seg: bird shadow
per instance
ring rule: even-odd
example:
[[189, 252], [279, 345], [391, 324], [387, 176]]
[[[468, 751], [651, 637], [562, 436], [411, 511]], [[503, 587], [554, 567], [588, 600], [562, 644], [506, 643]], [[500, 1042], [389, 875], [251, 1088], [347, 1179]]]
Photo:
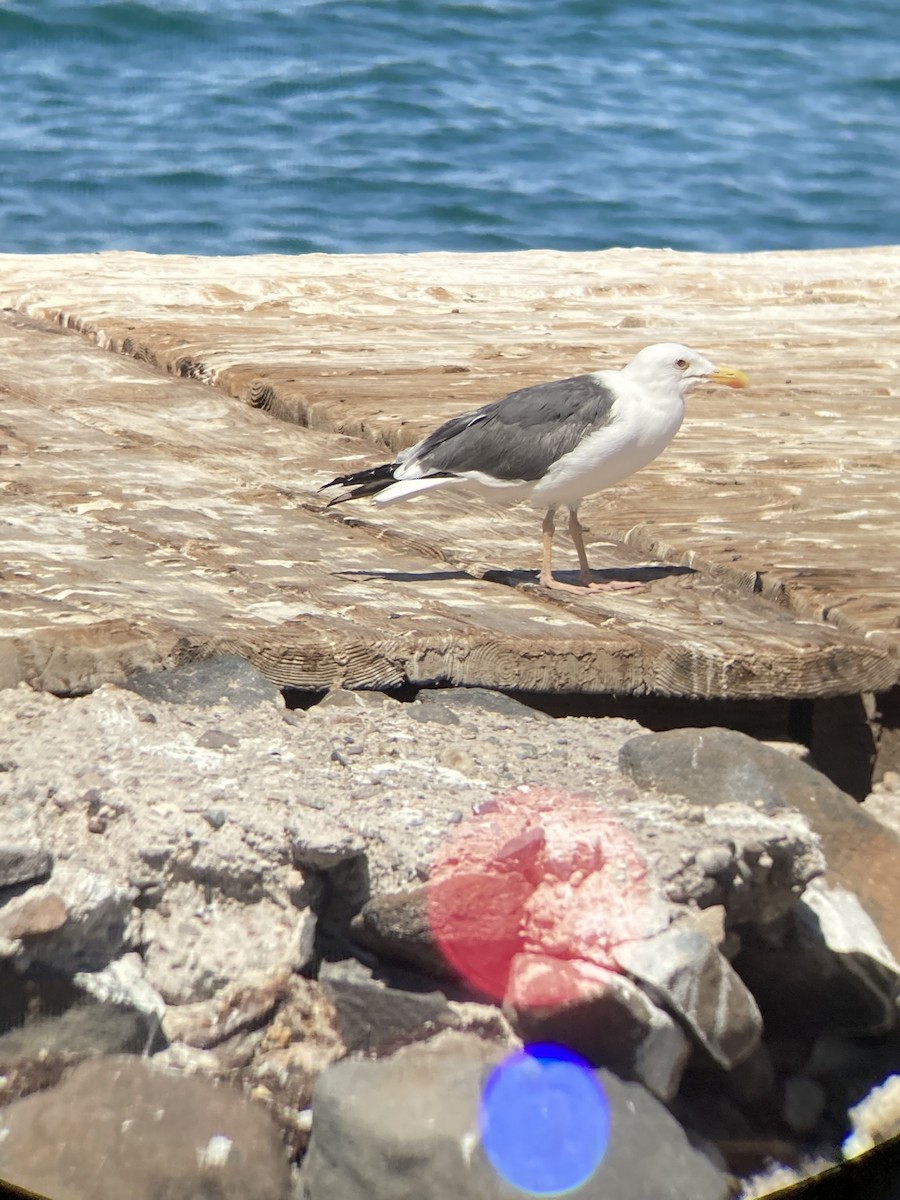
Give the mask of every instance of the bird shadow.
[[[418, 572], [383, 569], [351, 569], [335, 571], [334, 575], [347, 578], [381, 579], [392, 582], [409, 582], [414, 583], [458, 581], [478, 579], [510, 586], [538, 583], [538, 572], [534, 570], [506, 570], [497, 568], [486, 570], [476, 575], [462, 570], [454, 569]], [[691, 575], [697, 573], [695, 569], [687, 566], [664, 564], [660, 565], [593, 570], [592, 577], [595, 583], [650, 583], [673, 576]], [[581, 579], [576, 571], [555, 571], [554, 576], [561, 582], [577, 585]]]
[[[604, 569], [595, 569], [591, 571], [592, 581], [598, 584], [621, 583], [649, 584], [670, 577], [697, 574], [696, 570], [688, 566], [671, 564]], [[490, 570], [484, 573], [483, 578], [490, 582], [504, 583], [508, 586], [517, 586], [525, 584], [537, 585], [539, 573], [533, 570], [522, 571]], [[580, 582], [580, 574], [575, 571], [558, 571], [554, 572], [554, 578], [563, 583], [577, 586]]]

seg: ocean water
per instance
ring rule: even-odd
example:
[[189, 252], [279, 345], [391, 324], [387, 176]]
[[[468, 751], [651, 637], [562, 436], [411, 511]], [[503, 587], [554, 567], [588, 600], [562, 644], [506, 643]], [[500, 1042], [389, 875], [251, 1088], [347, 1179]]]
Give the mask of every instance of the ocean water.
[[0, 251], [61, 252], [117, 248], [207, 254], [444, 250], [581, 249], [642, 245], [717, 252], [880, 244], [900, 241], [900, 3], [896, 0], [542, 0], [196, 0], [75, 2], [71, 0], [0, 0]]

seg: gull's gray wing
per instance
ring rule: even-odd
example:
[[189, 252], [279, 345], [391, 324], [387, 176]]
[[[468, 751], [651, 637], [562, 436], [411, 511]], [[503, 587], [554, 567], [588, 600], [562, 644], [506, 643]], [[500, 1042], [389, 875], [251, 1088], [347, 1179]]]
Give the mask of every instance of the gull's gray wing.
[[612, 422], [617, 393], [594, 375], [588, 374], [520, 389], [477, 410], [450, 419], [402, 456], [403, 468], [399, 475], [406, 478], [437, 474], [462, 475], [477, 472], [499, 479], [533, 481], [541, 478], [556, 461], [574, 449], [586, 435]]

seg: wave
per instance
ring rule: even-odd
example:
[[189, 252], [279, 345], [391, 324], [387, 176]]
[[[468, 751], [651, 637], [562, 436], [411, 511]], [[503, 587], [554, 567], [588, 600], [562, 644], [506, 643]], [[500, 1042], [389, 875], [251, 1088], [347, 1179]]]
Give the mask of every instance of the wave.
[[212, 13], [188, 9], [182, 6], [140, 3], [135, 0], [78, 5], [44, 4], [39, 12], [12, 7], [0, 7], [0, 41], [5, 48], [36, 43], [47, 49], [55, 44], [90, 43], [113, 46], [133, 43], [136, 38], [153, 37], [188, 39], [201, 39], [215, 33], [218, 22]]

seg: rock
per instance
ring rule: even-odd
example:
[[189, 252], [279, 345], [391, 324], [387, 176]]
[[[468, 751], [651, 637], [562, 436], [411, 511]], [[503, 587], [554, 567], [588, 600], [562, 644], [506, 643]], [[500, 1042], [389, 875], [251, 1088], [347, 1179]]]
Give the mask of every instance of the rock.
[[[812, 837], [793, 813], [770, 819], [748, 808], [717, 812], [714, 819], [683, 801], [641, 794], [613, 766], [618, 747], [637, 727], [631, 722], [523, 717], [471, 707], [451, 738], [443, 726], [414, 724], [408, 712], [428, 704], [383, 703], [330, 707], [316, 706], [295, 725], [271, 720], [271, 709], [158, 703], [149, 723], [150, 702], [127, 690], [107, 685], [86, 697], [63, 703], [46, 694], [0, 691], [0, 724], [9, 729], [9, 754], [20, 766], [0, 775], [0, 797], [9, 796], [32, 822], [33, 840], [63, 859], [74, 852], [83, 866], [140, 889], [139, 909], [158, 909], [167, 892], [191, 880], [204, 890], [196, 908], [221, 899], [293, 903], [303, 880], [317, 875], [327, 894], [318, 912], [338, 933], [371, 894], [396, 894], [426, 879], [474, 806], [490, 800], [490, 786], [502, 779], [506, 795], [515, 794], [532, 825], [583, 826], [581, 842], [588, 843], [592, 831], [617, 825], [630, 838], [663, 900], [667, 886], [681, 905], [702, 894], [704, 904], [774, 907], [773, 897], [806, 877], [777, 856], [806, 858]], [[708, 842], [734, 846], [735, 881], [745, 869], [761, 882], [741, 888], [685, 862]], [[234, 736], [238, 744], [227, 751], [198, 747], [197, 742], [210, 728]], [[348, 768], [330, 761], [331, 746], [342, 747]], [[562, 792], [557, 784], [565, 777], [588, 792]], [[537, 756], [522, 763], [518, 754], [526, 739]], [[87, 822], [96, 816], [105, 830], [87, 837]], [[535, 782], [526, 794], [518, 782], [523, 768]], [[450, 695], [436, 705], [450, 712]], [[524, 731], [510, 740], [511, 723]], [[339, 897], [343, 914], [332, 911]], [[767, 852], [777, 864], [765, 867]]]
[[552, 723], [554, 718], [513, 698], [502, 692], [480, 687], [460, 687], [419, 691], [411, 710], [413, 715], [418, 707], [435, 709], [441, 708], [460, 715], [479, 711], [495, 713], [517, 720], [534, 720]]
[[[384, 1054], [411, 1040], [426, 1038], [445, 1026], [472, 1031], [480, 1038], [507, 1046], [517, 1041], [499, 1011], [478, 1004], [449, 1002], [441, 995], [424, 991], [425, 982], [406, 973], [385, 972], [390, 988], [359, 963], [326, 963], [321, 970], [325, 983], [293, 975], [281, 981], [275, 976], [228, 986], [211, 1001], [168, 1008], [163, 1026], [172, 1043], [155, 1059], [180, 1070], [238, 1083], [268, 1109], [293, 1153], [302, 1153], [308, 1140], [307, 1109], [315, 1080], [326, 1066], [347, 1054], [348, 1049]], [[396, 987], [398, 973], [406, 988]]]
[[713, 727], [675, 729], [659, 733], [641, 735], [626, 742], [619, 754], [620, 767], [640, 786], [683, 796], [691, 802], [706, 806], [734, 802], [756, 804], [768, 811], [775, 811], [794, 801], [785, 794], [790, 791], [824, 797], [836, 788], [819, 773], [744, 734], [731, 730]]
[[17, 958], [24, 957], [23, 952], [23, 944], [20, 940], [7, 938], [0, 935], [0, 962], [12, 960]]
[[[213, 1001], [168, 1008], [165, 1027], [174, 1040], [153, 1058], [154, 1063], [182, 1073], [195, 1074], [239, 1087], [265, 1108], [275, 1121], [292, 1156], [302, 1152], [308, 1140], [308, 1107], [315, 1079], [327, 1066], [348, 1053], [339, 1033], [336, 1012], [320, 983], [294, 974], [280, 981], [274, 973], [270, 978], [229, 988]], [[188, 1042], [210, 1043], [210, 1049], [200, 1049]]]
[[[102, 874], [68, 863], [56, 863], [49, 882], [32, 888], [24, 895], [31, 913], [41, 912], [41, 920], [56, 927], [42, 933], [32, 933], [28, 938], [27, 953], [30, 960], [69, 974], [102, 969], [121, 952], [126, 940], [128, 921], [135, 890], [117, 884]], [[67, 917], [61, 925], [55, 921], [62, 905]]]
[[150, 985], [146, 978], [143, 960], [138, 953], [128, 953], [115, 960], [99, 971], [81, 971], [74, 974], [73, 981], [79, 988], [98, 1001], [130, 1009], [153, 1018], [158, 1025], [166, 1007], [161, 995]]
[[211, 1078], [220, 1078], [223, 1074], [222, 1064], [219, 1057], [214, 1050], [200, 1050], [178, 1041], [170, 1043], [153, 1056], [153, 1066], [179, 1074], [190, 1075], [201, 1075]]
[[433, 724], [447, 726], [458, 726], [462, 723], [460, 716], [451, 708], [434, 703], [422, 704], [416, 702], [411, 708], [409, 719], [425, 724]]
[[452, 1027], [460, 1032], [473, 1034], [483, 1040], [494, 1042], [506, 1048], [519, 1048], [521, 1043], [505, 1014], [495, 1006], [474, 1001], [449, 999], [448, 1004], [453, 1017]]
[[850, 1109], [849, 1115], [852, 1131], [843, 1144], [843, 1152], [846, 1159], [856, 1158], [875, 1147], [900, 1136], [900, 1075], [894, 1074], [873, 1090], [857, 1105]]
[[304, 1084], [311, 1086], [311, 1079], [327, 1065], [347, 1052], [340, 1035], [336, 1010], [325, 989], [318, 981], [295, 975], [289, 978], [286, 993], [265, 1031], [254, 1068], [257, 1079], [283, 1077], [292, 1071], [304, 1072]]
[[345, 861], [362, 855], [366, 848], [365, 839], [349, 827], [323, 813], [307, 808], [302, 814], [293, 814], [286, 830], [288, 836], [292, 858], [296, 866], [319, 871], [328, 870]]
[[[396, 708], [399, 702], [388, 694], [380, 691], [366, 691], [354, 690], [337, 687], [328, 690], [310, 711], [316, 714], [327, 713], [331, 710], [358, 711], [369, 711]], [[292, 689], [287, 689], [289, 696]]]
[[735, 731], [711, 728], [675, 730], [633, 738], [622, 747], [619, 758], [623, 770], [642, 786], [685, 797], [688, 801], [708, 807], [735, 802], [756, 805], [771, 815], [791, 806], [803, 814], [820, 840], [828, 868], [827, 881], [856, 893], [895, 957], [900, 957], [900, 911], [896, 904], [895, 880], [900, 876], [900, 838], [869, 817], [853, 799], [812, 768]]
[[433, 878], [426, 889], [429, 931], [450, 969], [464, 981], [494, 999], [501, 1000], [506, 990], [509, 968], [514, 956], [524, 948], [524, 930], [526, 907], [534, 892], [534, 884], [516, 870], [495, 873], [466, 870], [464, 863], [459, 868], [448, 872], [441, 878]]
[[403, 962], [429, 975], [439, 978], [451, 978], [453, 973], [435, 942], [429, 917], [426, 888], [419, 888], [407, 893], [372, 897], [352, 921], [351, 929], [354, 939], [362, 946], [395, 961]]
[[874, 1035], [897, 1028], [900, 968], [854, 895], [818, 882], [809, 888], [784, 926], [770, 931], [742, 931], [742, 949], [734, 964], [760, 1004], [768, 1032], [788, 1035], [798, 1027], [811, 1037], [824, 1031]]
[[[750, 1053], [760, 1036], [761, 1018], [752, 997], [725, 960], [699, 930], [685, 928], [656, 942], [674, 919], [697, 924], [697, 909], [683, 904], [700, 892], [715, 914], [717, 934], [733, 953], [737, 948], [736, 936], [725, 933], [725, 921], [778, 915], [796, 903], [795, 889], [822, 865], [802, 816], [787, 811], [774, 818], [737, 805], [702, 815], [703, 831], [690, 822], [680, 823], [678, 810], [655, 804], [655, 826], [648, 811], [631, 811], [634, 830], [613, 819], [588, 796], [574, 796], [547, 788], [525, 787], [487, 802], [448, 838], [424, 888], [369, 900], [351, 927], [362, 945], [432, 974], [450, 974], [480, 993], [499, 1001], [506, 995], [510, 965], [522, 952], [550, 959], [545, 974], [564, 978], [572, 963], [587, 963], [616, 972], [624, 968], [645, 987], [650, 979], [653, 997], [686, 1025], [717, 1062], [730, 1069]], [[716, 832], [707, 857], [680, 849]], [[653, 1087], [664, 1093], [672, 1084], [654, 1078]], [[655, 947], [641, 959], [641, 945]], [[633, 958], [618, 958], [618, 947]]]
[[30, 938], [35, 936], [54, 932], [65, 924], [68, 914], [64, 901], [56, 892], [46, 892], [39, 896], [32, 896], [28, 893], [9, 902], [0, 911], [0, 936], [12, 939]]
[[146, 912], [143, 917], [144, 955], [147, 979], [168, 1004], [179, 1005], [211, 998], [230, 982], [261, 971], [267, 972], [281, 968], [300, 971], [312, 958], [316, 923], [313, 913], [265, 899], [245, 904], [221, 898], [205, 904], [203, 892], [192, 884], [178, 884], [167, 889], [165, 905]]
[[451, 1047], [436, 1041], [402, 1050], [390, 1058], [378, 1061], [346, 1060], [326, 1070], [317, 1081], [312, 1096], [313, 1130], [303, 1173], [307, 1200], [375, 1200], [396, 1196], [396, 1178], [403, 1178], [406, 1194], [425, 1200], [454, 1193], [458, 1197], [482, 1195], [487, 1199], [496, 1194], [490, 1172], [470, 1155], [477, 1140], [477, 1104], [484, 1071], [502, 1058], [502, 1050], [462, 1035], [454, 1035]]
[[168, 1007], [163, 1018], [163, 1030], [170, 1041], [178, 1040], [199, 1049], [209, 1049], [248, 1029], [256, 1029], [263, 1025], [276, 1007], [289, 992], [290, 970], [284, 966], [267, 973], [259, 972], [244, 977], [225, 986], [211, 999], [194, 1003]]
[[427, 890], [429, 923], [433, 935], [447, 961], [462, 977], [499, 999], [506, 993], [506, 975], [513, 956], [523, 951], [612, 966], [611, 949], [619, 942], [663, 930], [671, 917], [658, 878], [652, 873], [632, 834], [588, 796], [573, 796], [550, 788], [523, 787], [484, 806], [449, 839], [432, 870]]
[[703, 909], [690, 906], [679, 920], [679, 927], [695, 929], [705, 937], [730, 960], [740, 949], [739, 935], [733, 930], [726, 927], [727, 913], [723, 905], [714, 905]]
[[138, 1058], [110, 1057], [83, 1062], [57, 1088], [17, 1101], [0, 1112], [0, 1175], [17, 1185], [64, 1200], [118, 1200], [127, 1193], [129, 1200], [158, 1200], [162, 1196], [203, 1196], [207, 1200], [290, 1200], [290, 1172], [276, 1127], [265, 1112], [233, 1090], [202, 1079], [171, 1075]]
[[280, 690], [245, 660], [234, 654], [222, 654], [167, 670], [142, 671], [131, 675], [122, 683], [122, 687], [134, 692], [149, 701], [210, 707], [225, 700], [234, 708], [240, 710], [254, 708], [259, 705], [274, 705], [282, 709], [284, 703]]
[[675, 927], [641, 941], [627, 942], [615, 947], [614, 956], [619, 966], [648, 990], [651, 995], [685, 1024], [700, 1044], [720, 1066], [728, 1070], [745, 1060], [759, 1043], [762, 1032], [762, 1017], [753, 996], [728, 962], [699, 931]]
[[[236, 1072], [225, 1064], [227, 1077], [237, 1077], [256, 1099], [263, 1103], [279, 1125], [286, 1144], [295, 1156], [306, 1148], [310, 1128], [303, 1111], [308, 1112], [314, 1082], [326, 1067], [348, 1052], [339, 1033], [337, 1014], [323, 987], [316, 981], [293, 975], [289, 981], [286, 994], [266, 1028], [258, 1033], [251, 1060]], [[217, 1052], [221, 1058], [224, 1045]]]
[[[346, 1060], [323, 1072], [313, 1092], [313, 1133], [303, 1171], [307, 1200], [395, 1200], [400, 1194], [420, 1200], [507, 1200], [522, 1194], [492, 1168], [481, 1145], [478, 1113], [485, 1080], [504, 1052], [459, 1034], [447, 1034], [425, 1045], [409, 1047], [379, 1062]], [[724, 1176], [699, 1152], [691, 1148], [682, 1129], [661, 1104], [639, 1085], [622, 1082], [609, 1071], [595, 1073], [608, 1103], [611, 1135], [604, 1157], [588, 1181], [566, 1193], [575, 1200], [608, 1200], [612, 1197], [650, 1196], [677, 1200], [724, 1200], [728, 1190]]]
[[209, 729], [198, 738], [196, 742], [197, 747], [218, 750], [228, 750], [236, 748], [240, 745], [239, 739], [234, 735], [220, 729]]
[[676, 1093], [691, 1049], [679, 1026], [626, 977], [587, 962], [564, 961], [536, 954], [519, 954], [513, 959], [504, 1006], [516, 1031], [526, 1043], [551, 1042], [573, 1049], [594, 1066], [606, 1066], [630, 1079], [637, 1079], [662, 1100], [670, 1100]]
[[[355, 959], [342, 962], [323, 963], [319, 972], [319, 981], [334, 1007], [341, 1037], [348, 1051], [379, 1055], [392, 1052], [401, 1045], [426, 1039], [442, 1028], [452, 1028], [458, 1021], [445, 995], [438, 991], [425, 989], [426, 981], [416, 979], [408, 972], [399, 977], [407, 986], [392, 986]], [[393, 982], [397, 984], [400, 973], [395, 973]], [[411, 989], [418, 982], [418, 990]]]
[[44, 1016], [0, 1036], [0, 1076], [5, 1081], [0, 1092], [0, 1102], [5, 1104], [36, 1091], [55, 1086], [67, 1070], [88, 1058], [118, 1053], [143, 1054], [161, 1047], [162, 1042], [158, 1035], [158, 1022], [139, 1013], [112, 1004], [80, 1003], [55, 1016]]
[[758, 740], [760, 744], [782, 753], [795, 760], [811, 764], [812, 756], [809, 747], [803, 743], [779, 739], [772, 739], [762, 738]]
[[28, 881], [43, 879], [50, 875], [53, 864], [53, 856], [39, 844], [18, 844], [4, 841], [0, 846], [0, 888], [10, 887]]
[[863, 811], [874, 820], [878, 822], [900, 839], [900, 788], [895, 786], [890, 789], [873, 790], [866, 798], [862, 805]]
[[822, 881], [817, 881], [804, 895], [796, 911], [795, 920], [807, 930], [812, 941], [820, 935], [840, 966], [842, 974], [859, 983], [882, 1009], [883, 1019], [874, 1026], [867, 1022], [863, 1032], [868, 1034], [887, 1032], [897, 1028], [900, 1011], [900, 966], [889, 950], [874, 923], [863, 909], [857, 897], [844, 889], [827, 887]]

